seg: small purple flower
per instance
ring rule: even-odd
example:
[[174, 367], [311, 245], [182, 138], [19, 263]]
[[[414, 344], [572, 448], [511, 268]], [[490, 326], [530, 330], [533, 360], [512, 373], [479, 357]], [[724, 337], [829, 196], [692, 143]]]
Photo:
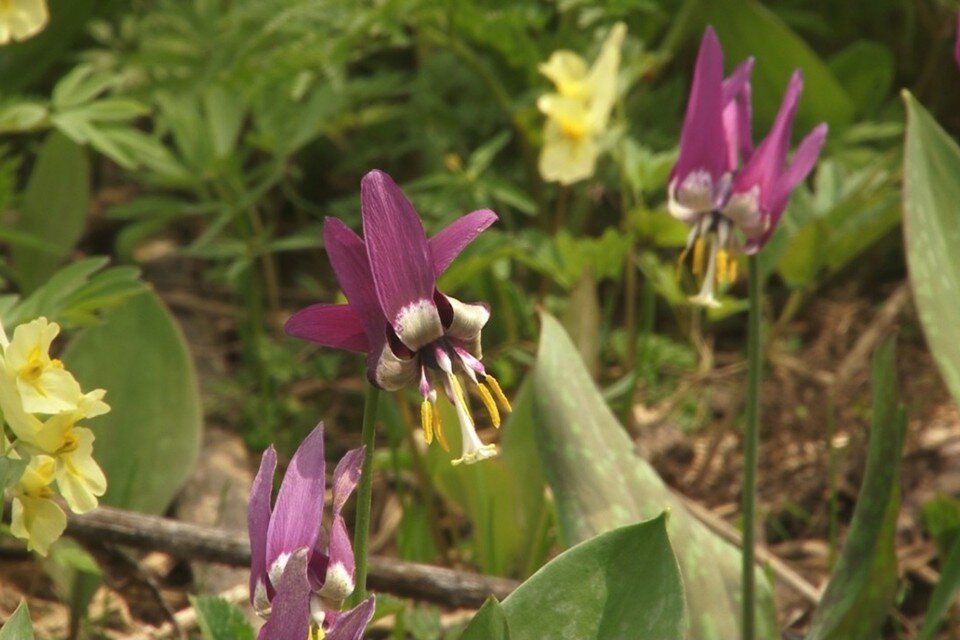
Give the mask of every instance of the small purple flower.
[[[736, 252], [755, 253], [768, 241], [785, 208], [791, 192], [809, 174], [819, 155], [827, 133], [827, 124], [819, 124], [801, 143], [788, 166], [787, 160], [793, 121], [802, 88], [802, 74], [795, 71], [773, 126], [758, 148], [753, 148], [751, 131], [750, 76], [754, 60], [749, 59], [740, 65], [729, 78], [723, 79], [723, 53], [715, 32], [708, 26], [701, 43], [680, 141], [679, 155], [668, 184], [668, 206], [672, 215], [692, 227], [682, 259], [693, 249], [693, 274], [703, 277], [702, 289], [692, 301], [710, 306], [719, 306], [714, 297], [714, 288], [719, 283], [736, 279], [736, 260], [730, 254]], [[736, 231], [743, 235], [745, 242], [741, 243]]]
[[326, 477], [322, 422], [302, 442], [294, 455], [283, 479], [275, 505], [271, 508], [271, 495], [277, 460], [273, 446], [264, 452], [259, 471], [252, 486], [248, 516], [248, 530], [251, 547], [251, 567], [250, 588], [251, 602], [257, 614], [267, 619], [258, 636], [259, 640], [307, 640], [317, 629], [319, 637], [328, 640], [359, 640], [374, 611], [374, 595], [347, 613], [340, 613], [341, 602], [354, 591], [354, 555], [342, 513], [345, 503], [357, 484], [364, 455], [363, 449], [350, 450], [334, 470], [332, 489], [332, 516], [329, 533], [322, 526]]
[[467, 214], [428, 239], [421, 221], [412, 204], [387, 174], [376, 170], [365, 175], [361, 184], [361, 212], [364, 238], [359, 237], [337, 218], [327, 218], [324, 227], [324, 241], [333, 269], [348, 301], [347, 305], [315, 304], [296, 313], [286, 323], [286, 333], [325, 346], [367, 353], [367, 372], [371, 382], [388, 391], [416, 383], [423, 398], [421, 409], [422, 424], [428, 444], [435, 437], [447, 448], [436, 403], [438, 386], [455, 407], [461, 429], [464, 453], [453, 463], [472, 462], [496, 455], [495, 445], [485, 445], [479, 440], [465, 397], [463, 381], [474, 389], [491, 415], [493, 424], [499, 428], [500, 418], [497, 402], [508, 412], [511, 406], [497, 382], [481, 364], [481, 331], [491, 315], [487, 304], [465, 303], [436, 290], [437, 280], [459, 253], [498, 218], [491, 210], [480, 210]]

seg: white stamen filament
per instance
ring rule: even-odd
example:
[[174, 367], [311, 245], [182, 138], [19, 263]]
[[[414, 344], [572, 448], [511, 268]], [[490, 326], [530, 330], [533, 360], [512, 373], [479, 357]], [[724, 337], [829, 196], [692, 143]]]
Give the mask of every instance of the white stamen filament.
[[718, 308], [721, 306], [714, 296], [714, 292], [716, 273], [717, 252], [720, 244], [719, 238], [708, 234], [707, 237], [710, 244], [710, 254], [708, 260], [707, 269], [700, 292], [695, 297], [691, 298], [691, 302], [712, 308]]
[[475, 426], [465, 404], [465, 400], [462, 395], [462, 389], [458, 394], [459, 383], [452, 374], [448, 374], [445, 384], [445, 389], [456, 410], [461, 432], [462, 444], [462, 456], [452, 462], [455, 465], [463, 463], [470, 464], [497, 455], [496, 445], [491, 444], [487, 445], [482, 442], [476, 432]]

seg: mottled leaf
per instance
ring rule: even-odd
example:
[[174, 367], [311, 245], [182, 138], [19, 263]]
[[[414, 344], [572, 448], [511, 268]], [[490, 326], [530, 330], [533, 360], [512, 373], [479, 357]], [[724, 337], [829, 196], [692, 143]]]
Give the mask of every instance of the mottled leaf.
[[668, 513], [654, 519], [608, 531], [573, 547], [551, 561], [508, 596], [503, 605], [513, 640], [573, 639], [580, 640], [604, 640], [635, 638], [646, 640], [676, 640], [683, 637], [686, 627], [684, 594], [676, 559], [667, 536]]
[[920, 320], [931, 352], [954, 399], [960, 402], [960, 343], [955, 334], [960, 321], [960, 226], [960, 150], [954, 140], [936, 122], [911, 94], [903, 92], [908, 118], [904, 167], [904, 198], [903, 203], [905, 244], [911, 284]]
[[512, 640], [508, 622], [502, 607], [495, 597], [491, 596], [473, 618], [461, 636], [459, 640]]
[[12, 615], [0, 629], [0, 640], [34, 640], [34, 635], [32, 623], [26, 601], [21, 601], [17, 608]]
[[[650, 464], [635, 454], [632, 441], [604, 402], [571, 341], [555, 318], [543, 313], [541, 338], [533, 380], [536, 437], [548, 480], [556, 500], [561, 537], [569, 546], [607, 530], [653, 517], [665, 509], [670, 509], [669, 535], [679, 563], [691, 616], [687, 638], [702, 640], [728, 640], [739, 635], [740, 552], [707, 529], [665, 485]], [[758, 569], [759, 638], [776, 638], [777, 630], [772, 595], [764, 575]]]

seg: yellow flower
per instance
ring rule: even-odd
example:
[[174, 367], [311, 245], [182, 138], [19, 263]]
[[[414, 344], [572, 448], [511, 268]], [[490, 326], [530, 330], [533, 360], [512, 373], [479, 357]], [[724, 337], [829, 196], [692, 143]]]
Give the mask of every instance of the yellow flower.
[[24, 471], [17, 486], [13, 491], [11, 531], [15, 536], [26, 541], [28, 549], [46, 555], [51, 544], [61, 536], [66, 526], [66, 516], [60, 507], [51, 499], [54, 493], [50, 485], [54, 478], [57, 464], [53, 458], [43, 455], [34, 456]]
[[554, 52], [548, 61], [540, 65], [539, 70], [554, 83], [557, 91], [540, 97], [537, 104], [540, 111], [547, 116], [544, 132], [544, 143], [539, 162], [540, 173], [545, 180], [569, 184], [592, 176], [600, 149], [599, 138], [606, 130], [617, 93], [617, 77], [620, 60], [620, 51], [626, 31], [624, 23], [617, 23], [611, 30], [594, 65], [590, 68], [578, 54], [563, 50]]
[[[3, 375], [14, 383], [19, 394], [23, 411], [30, 413], [55, 414], [62, 411], [75, 410], [82, 394], [79, 385], [72, 375], [63, 368], [62, 362], [49, 356], [50, 345], [61, 329], [56, 323], [50, 323], [42, 317], [28, 323], [20, 325], [14, 330], [13, 336], [3, 353]], [[6, 396], [7, 403], [11, 401], [9, 392]], [[5, 403], [3, 409], [6, 414], [8, 408]]]
[[11, 39], [18, 41], [23, 41], [39, 33], [47, 24], [49, 17], [46, 0], [0, 0], [0, 45], [7, 45]]
[[54, 476], [60, 493], [74, 513], [84, 513], [96, 508], [99, 497], [105, 493], [107, 486], [105, 475], [92, 456], [94, 435], [89, 429], [75, 425], [80, 419], [103, 413], [110, 408], [102, 402], [103, 390], [98, 390], [84, 396], [80, 406], [93, 413], [85, 413], [81, 410], [60, 413], [41, 423], [35, 417], [29, 416], [35, 423], [31, 425], [27, 436], [17, 432], [21, 445], [29, 452], [47, 456], [55, 461]]

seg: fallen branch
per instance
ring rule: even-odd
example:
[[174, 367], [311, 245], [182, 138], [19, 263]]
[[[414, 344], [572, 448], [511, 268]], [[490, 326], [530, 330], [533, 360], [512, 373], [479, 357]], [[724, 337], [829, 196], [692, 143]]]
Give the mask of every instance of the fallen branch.
[[[250, 566], [250, 552], [247, 538], [220, 529], [185, 523], [170, 519], [105, 507], [82, 515], [70, 514], [66, 534], [81, 540], [163, 551], [179, 558], [218, 563], [233, 566]], [[373, 590], [454, 607], [479, 608], [491, 594], [502, 600], [519, 585], [514, 580], [459, 571], [452, 569], [376, 556], [371, 558], [367, 587]]]

